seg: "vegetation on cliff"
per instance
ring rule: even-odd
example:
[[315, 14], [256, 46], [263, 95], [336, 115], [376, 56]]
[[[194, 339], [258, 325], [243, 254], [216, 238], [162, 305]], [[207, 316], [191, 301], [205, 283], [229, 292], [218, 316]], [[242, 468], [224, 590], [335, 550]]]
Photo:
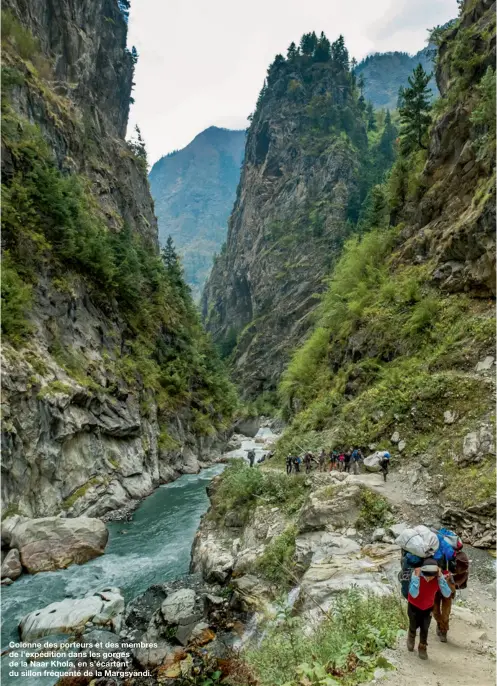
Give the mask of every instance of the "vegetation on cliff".
[[[443, 464], [447, 498], [454, 498], [453, 480], [459, 481], [448, 454], [461, 454], [464, 435], [492, 416], [492, 384], [473, 373], [477, 362], [494, 351], [495, 336], [494, 307], [488, 299], [492, 289], [491, 265], [495, 247], [492, 242], [495, 168], [495, 79], [491, 64], [495, 41], [495, 19], [478, 4], [474, 7], [468, 4], [457, 24], [446, 29], [440, 39], [439, 75], [443, 96], [435, 105], [430, 119], [430, 104], [424, 93], [427, 81], [420, 67], [414, 74], [409, 88], [402, 93], [400, 153], [386, 182], [375, 190], [384, 212], [364, 225], [364, 235], [349, 239], [319, 306], [315, 326], [304, 345], [295, 352], [283, 376], [279, 389], [284, 414], [291, 422], [278, 446], [281, 455], [303, 443], [307, 446], [367, 444], [388, 447], [393, 430], [399, 431], [406, 442], [409, 455], [430, 454], [434, 465]], [[473, 469], [470, 489], [473, 502], [479, 502], [494, 493], [494, 458], [484, 449]], [[460, 162], [448, 162], [444, 145], [466, 150]], [[458, 423], [449, 426], [443, 418], [445, 409], [453, 411]]]
[[390, 115], [384, 112], [375, 113], [362, 94], [351, 65], [343, 36], [331, 43], [326, 36], [312, 33], [303, 35], [299, 47], [292, 43], [285, 58], [278, 54], [270, 66], [251, 120], [240, 184], [229, 227], [227, 243], [215, 260], [203, 297], [203, 313], [206, 323], [222, 353], [233, 364], [234, 374], [247, 397], [273, 392], [291, 349], [301, 340], [309, 325], [309, 314], [317, 304], [316, 294], [324, 289], [323, 279], [333, 265], [347, 237], [360, 230], [370, 212], [379, 212], [375, 188], [382, 181], [394, 158], [397, 130]]
[[[38, 95], [61, 135], [74, 128], [94, 156], [98, 141], [86, 134], [84, 117], [77, 116], [72, 101], [52, 91], [52, 63], [41, 51], [37, 40], [7, 10], [2, 17], [2, 47], [4, 55], [2, 101], [2, 139], [4, 168], [2, 190], [3, 249], [4, 253], [2, 288], [2, 330], [7, 340], [18, 346], [29, 345], [29, 335], [36, 335], [33, 317], [41, 281], [70, 296], [75, 284], [82, 282], [92, 303], [111, 319], [122, 322], [125, 342], [120, 351], [108, 350], [107, 363], [110, 372], [138, 390], [153, 391], [160, 410], [165, 416], [180, 408], [188, 407], [194, 428], [202, 435], [226, 426], [236, 403], [235, 395], [212, 345], [203, 330], [174, 250], [160, 256], [155, 241], [145, 230], [141, 233], [133, 230], [122, 216], [113, 217], [119, 228], [113, 231], [108, 218], [95, 198], [95, 188], [90, 178], [83, 172], [60, 168], [49, 141], [38, 126], [19, 113], [16, 100], [20, 85]], [[96, 392], [110, 392], [88, 376], [87, 364], [81, 355], [52, 340], [51, 353], [72, 377], [93, 387]], [[137, 173], [143, 174], [144, 146], [126, 146], [123, 141], [119, 154], [136, 161]]]

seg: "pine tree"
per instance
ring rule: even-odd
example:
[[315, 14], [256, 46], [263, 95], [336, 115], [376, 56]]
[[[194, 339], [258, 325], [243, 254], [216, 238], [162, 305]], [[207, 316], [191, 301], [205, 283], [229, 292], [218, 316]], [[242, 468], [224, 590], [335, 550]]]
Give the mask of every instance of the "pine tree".
[[366, 219], [366, 225], [370, 228], [380, 228], [388, 225], [389, 211], [385, 187], [381, 185], [375, 185], [371, 190], [368, 198], [366, 202], [367, 206], [365, 221]]
[[331, 57], [334, 64], [336, 66], [341, 70], [348, 71], [349, 69], [349, 56], [348, 51], [346, 47], [343, 35], [340, 35], [336, 41], [332, 43], [331, 48]]
[[395, 159], [395, 143], [397, 136], [397, 129], [393, 124], [391, 118], [390, 111], [387, 109], [385, 117], [385, 123], [379, 145], [379, 149], [380, 153], [389, 167], [394, 161]]
[[295, 42], [292, 42], [289, 47], [287, 51], [287, 57], [288, 61], [291, 61], [295, 59], [299, 56], [299, 50], [296, 45]]
[[136, 65], [138, 58], [139, 57], [138, 52], [135, 46], [132, 46], [131, 53], [133, 64]]
[[372, 103], [368, 101], [366, 108], [366, 113], [368, 130], [372, 131], [377, 130], [377, 126], [376, 117]]
[[312, 56], [316, 48], [318, 41], [316, 34], [312, 32], [303, 35], [300, 42], [300, 50], [303, 55], [308, 56]]
[[426, 149], [426, 135], [431, 119], [430, 112], [431, 108], [430, 99], [431, 89], [427, 87], [432, 75], [425, 72], [421, 64], [418, 65], [408, 79], [409, 87], [399, 90], [399, 110], [401, 122], [400, 138], [402, 153], [407, 154], [418, 149]]
[[184, 285], [183, 269], [180, 260], [176, 251], [172, 237], [169, 235], [167, 239], [166, 244], [161, 251], [161, 255], [163, 263], [171, 283], [174, 286], [182, 292]]
[[324, 32], [322, 32], [318, 41], [315, 49], [313, 55], [313, 60], [316, 62], [326, 62], [330, 60], [331, 56], [331, 46], [330, 42], [325, 35]]
[[365, 83], [364, 78], [361, 73], [361, 76], [360, 74], [357, 81], [357, 85], [360, 91], [362, 97], [365, 86]]

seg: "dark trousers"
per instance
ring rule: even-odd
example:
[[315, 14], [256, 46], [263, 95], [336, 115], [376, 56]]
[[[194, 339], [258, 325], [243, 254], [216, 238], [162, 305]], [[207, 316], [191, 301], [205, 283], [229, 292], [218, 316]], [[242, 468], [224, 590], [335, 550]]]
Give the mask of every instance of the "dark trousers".
[[291, 462], [289, 465], [287, 462], [286, 466], [286, 470], [287, 474], [290, 474], [292, 471], [292, 466]]
[[433, 608], [432, 607], [425, 610], [422, 610], [413, 605], [412, 603], [408, 602], [409, 633], [416, 636], [417, 629], [420, 628], [420, 645], [427, 645], [428, 632], [431, 621], [432, 612]]

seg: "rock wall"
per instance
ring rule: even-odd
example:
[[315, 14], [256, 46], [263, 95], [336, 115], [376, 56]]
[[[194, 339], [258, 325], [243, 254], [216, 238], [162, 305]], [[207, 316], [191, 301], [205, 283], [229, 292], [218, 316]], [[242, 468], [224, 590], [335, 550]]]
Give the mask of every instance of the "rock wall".
[[[265, 390], [273, 390], [291, 351], [309, 328], [309, 316], [317, 302], [316, 294], [323, 290], [323, 279], [328, 272], [345, 233], [348, 204], [357, 184], [358, 144], [366, 135], [364, 125], [358, 118], [349, 76], [336, 69], [330, 62], [310, 64], [278, 61], [278, 56], [268, 72], [268, 83], [262, 93], [248, 133], [241, 179], [229, 224], [226, 248], [216, 259], [202, 298], [203, 316], [207, 326], [226, 354], [233, 352], [234, 376], [246, 395], [255, 395]], [[340, 136], [340, 127], [321, 130], [309, 113], [313, 107], [322, 106], [327, 97], [343, 118], [347, 116], [356, 125], [355, 137]]]
[[[29, 315], [32, 334], [18, 345], [5, 339], [2, 352], [3, 390], [3, 424], [2, 507], [4, 516], [18, 513], [31, 517], [65, 514], [99, 516], [146, 495], [158, 484], [199, 469], [198, 459], [206, 459], [217, 438], [201, 438], [190, 428], [191, 414], [186, 406], [158, 420], [155, 395], [124, 370], [133, 351], [134, 335], [114, 299], [96, 291], [91, 275], [72, 273], [70, 264], [62, 277], [54, 272], [48, 259], [37, 264], [32, 287], [33, 305]], [[127, 228], [154, 252], [158, 249], [157, 225], [144, 165], [125, 141], [133, 73], [133, 56], [126, 47], [127, 23], [115, 0], [84, 1], [74, 0], [7, 0], [3, 7], [16, 21], [4, 46], [3, 63], [6, 73], [15, 75], [4, 94], [21, 127], [35, 124], [53, 153], [58, 168], [64, 176], [76, 173], [88, 188], [109, 231], [119, 232]], [[2, 141], [2, 180], [8, 184], [17, 172], [16, 150]], [[23, 40], [36, 54], [28, 58], [21, 48]], [[165, 349], [172, 339], [170, 332], [164, 340]]]

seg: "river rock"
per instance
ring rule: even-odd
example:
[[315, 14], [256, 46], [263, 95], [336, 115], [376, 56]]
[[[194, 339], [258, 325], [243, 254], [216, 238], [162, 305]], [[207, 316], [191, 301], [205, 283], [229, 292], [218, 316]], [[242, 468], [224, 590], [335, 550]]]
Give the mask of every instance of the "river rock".
[[53, 603], [42, 609], [30, 613], [23, 618], [18, 626], [22, 641], [33, 641], [44, 636], [82, 632], [86, 624], [90, 623], [96, 626], [110, 627], [116, 632], [120, 631], [122, 616], [124, 609], [124, 600], [118, 588], [109, 588], [97, 593], [80, 599], [66, 599], [60, 602]]
[[196, 534], [192, 548], [190, 572], [195, 573], [201, 573], [203, 577], [206, 581], [214, 583], [218, 582], [224, 583], [232, 571], [235, 563], [235, 557], [232, 552], [233, 539], [229, 539], [225, 540], [222, 535], [214, 531], [210, 531], [203, 527], [203, 522], [200, 529]]
[[19, 550], [22, 566], [30, 573], [35, 573], [68, 567], [71, 563], [82, 564], [93, 558], [103, 554], [108, 538], [108, 531], [104, 523], [97, 519], [85, 517], [71, 518], [48, 517], [39, 519], [21, 519], [10, 532], [10, 540], [11, 546]]
[[21, 574], [22, 570], [19, 553], [18, 549], [12, 548], [7, 554], [1, 566], [1, 579], [10, 578], [12, 581], [18, 578]]

